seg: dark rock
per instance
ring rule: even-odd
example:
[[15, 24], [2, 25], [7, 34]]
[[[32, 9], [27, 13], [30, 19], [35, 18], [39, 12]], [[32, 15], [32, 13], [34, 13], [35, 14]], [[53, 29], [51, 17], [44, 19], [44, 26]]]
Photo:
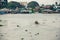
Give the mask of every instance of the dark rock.
[[0, 36], [5, 36], [1, 34]]
[[39, 24], [39, 22], [37, 21], [35, 21], [35, 24]]
[[24, 40], [24, 38], [21, 38], [21, 40]]
[[19, 25], [16, 26], [19, 27]]
[[40, 34], [38, 33], [37, 33], [38, 35]]
[[40, 34], [38, 33], [35, 34], [36, 36]]
[[0, 24], [0, 27], [4, 26]]
[[27, 32], [29, 30], [24, 30]]
[[31, 32], [28, 33], [31, 34]]
[[55, 21], [52, 22], [55, 23]]
[[0, 22], [2, 21], [1, 19]]
[[55, 36], [58, 37], [58, 35]]

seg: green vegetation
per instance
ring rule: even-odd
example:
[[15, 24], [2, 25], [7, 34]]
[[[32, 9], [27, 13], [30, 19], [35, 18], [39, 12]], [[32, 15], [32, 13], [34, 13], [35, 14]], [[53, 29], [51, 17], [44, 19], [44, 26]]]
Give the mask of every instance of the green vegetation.
[[27, 7], [30, 8], [34, 8], [40, 5], [35, 1], [30, 1], [32, 2], [29, 2]]
[[[60, 11], [60, 8], [57, 10], [56, 5], [57, 7], [60, 6], [60, 3], [56, 2], [54, 3], [56, 4], [48, 5], [43, 5], [45, 4], [39, 5], [39, 3], [35, 1], [32, 1], [28, 3], [29, 4], [24, 5], [18, 2], [14, 1], [9, 1], [11, 2], [6, 2], [2, 4], [4, 5], [0, 5], [0, 9], [6, 8], [7, 9], [11, 10], [10, 13], [31, 13], [40, 12], [38, 13], [47, 12], [53, 12], [51, 11], [55, 12], [56, 10], [59, 11]], [[1, 13], [3, 14], [3, 12], [0, 12]], [[44, 9], [45, 9], [45, 10], [44, 11]], [[49, 9], [49, 10], [48, 11], [48, 9]]]
[[13, 1], [11, 1], [10, 3], [9, 1], [7, 8], [12, 9], [16, 9], [16, 7], [21, 8], [26, 7], [17, 2]]
[[8, 1], [6, 0], [2, 1], [0, 0], [0, 9], [5, 8], [7, 7]]

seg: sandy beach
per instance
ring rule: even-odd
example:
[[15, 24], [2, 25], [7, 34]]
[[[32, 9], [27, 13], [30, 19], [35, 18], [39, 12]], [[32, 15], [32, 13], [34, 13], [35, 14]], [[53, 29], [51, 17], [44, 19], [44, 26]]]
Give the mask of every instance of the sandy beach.
[[[7, 14], [5, 15], [0, 15], [0, 20], [2, 20], [0, 23], [0, 24], [4, 26], [0, 26], [0, 40], [60, 40], [60, 14]], [[37, 25], [35, 22], [36, 20], [38, 23]]]

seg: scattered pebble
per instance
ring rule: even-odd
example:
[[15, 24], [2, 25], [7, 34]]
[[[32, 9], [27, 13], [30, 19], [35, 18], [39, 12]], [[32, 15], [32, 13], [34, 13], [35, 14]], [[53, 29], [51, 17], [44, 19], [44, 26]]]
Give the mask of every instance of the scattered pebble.
[[27, 32], [29, 30], [24, 30]]
[[16, 26], [19, 27], [19, 25]]
[[58, 36], [57, 34], [56, 37]]
[[31, 34], [31, 32], [28, 33]]
[[55, 21], [52, 22], [55, 23]]
[[0, 22], [2, 21], [1, 19]]
[[21, 40], [24, 40], [24, 38], [21, 38]]
[[32, 35], [29, 36], [32, 37]]
[[39, 35], [39, 33], [34, 34], [37, 35]]
[[4, 26], [0, 24], [0, 27]]
[[37, 21], [35, 21], [35, 24], [39, 24], [39, 22]]
[[5, 36], [1, 34], [0, 36]]
[[37, 33], [38, 35], [40, 34], [38, 33]]

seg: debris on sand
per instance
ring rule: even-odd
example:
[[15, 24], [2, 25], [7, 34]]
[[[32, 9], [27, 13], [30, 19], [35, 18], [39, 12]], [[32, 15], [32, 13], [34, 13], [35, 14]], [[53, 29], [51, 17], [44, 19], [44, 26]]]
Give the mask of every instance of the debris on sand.
[[1, 19], [0, 22], [2, 21]]
[[55, 21], [52, 22], [55, 23]]
[[35, 36], [39, 35], [39, 33], [36, 33]]
[[27, 32], [29, 30], [24, 30]]
[[21, 40], [24, 40], [24, 38], [21, 38]]
[[19, 25], [16, 26], [19, 27]]
[[4, 26], [0, 24], [0, 27]]
[[39, 24], [39, 22], [37, 21], [35, 21], [35, 24]]
[[0, 36], [4, 36], [5, 35], [0, 35]]

